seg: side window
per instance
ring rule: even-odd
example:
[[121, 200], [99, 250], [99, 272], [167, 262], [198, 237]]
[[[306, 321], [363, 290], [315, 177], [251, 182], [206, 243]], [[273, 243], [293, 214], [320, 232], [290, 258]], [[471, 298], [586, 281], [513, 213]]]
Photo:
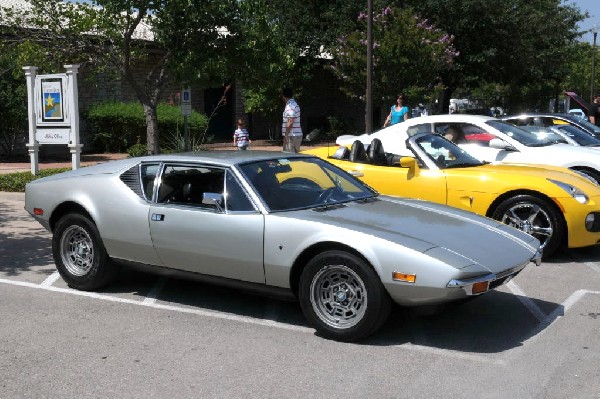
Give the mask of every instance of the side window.
[[156, 177], [158, 173], [159, 168], [160, 164], [156, 163], [149, 164], [143, 163], [140, 169], [142, 189], [147, 200], [152, 200]]
[[471, 124], [460, 124], [463, 131], [466, 142], [472, 144], [477, 144], [483, 146], [489, 146], [489, 141], [496, 137], [495, 135], [488, 132], [484, 129], [478, 126]]
[[228, 211], [254, 211], [255, 209], [252, 203], [249, 199], [239, 182], [233, 174], [229, 170], [226, 174], [225, 191], [225, 206]]
[[411, 126], [407, 128], [407, 133], [408, 137], [410, 137], [419, 133], [431, 133], [432, 128], [430, 124], [421, 124], [417, 125]]
[[157, 199], [157, 203], [166, 203], [179, 204], [212, 209], [216, 207], [213, 205], [203, 204], [202, 201], [204, 193], [209, 193], [224, 194], [224, 184], [225, 170], [219, 168], [199, 166], [166, 165], [160, 180]]

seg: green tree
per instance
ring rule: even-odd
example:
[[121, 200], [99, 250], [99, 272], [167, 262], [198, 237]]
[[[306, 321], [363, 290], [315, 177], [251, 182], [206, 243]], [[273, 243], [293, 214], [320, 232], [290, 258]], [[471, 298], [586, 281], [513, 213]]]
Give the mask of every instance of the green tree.
[[435, 25], [455, 37], [453, 44], [460, 54], [452, 70], [442, 75], [442, 81], [446, 89], [444, 103], [445, 110], [453, 92], [458, 89], [473, 89], [483, 85], [496, 84], [509, 87], [515, 101], [527, 95], [535, 97], [553, 95], [566, 77], [572, 57], [572, 49], [578, 36], [577, 23], [586, 17], [576, 6], [566, 4], [560, 0], [455, 0], [451, 2], [439, 0], [404, 0], [423, 15], [427, 15]]
[[[220, 54], [228, 54], [223, 49], [228, 41], [227, 28], [237, 0], [93, 0], [92, 4], [73, 4], [55, 0], [31, 0], [32, 8], [15, 12], [7, 9], [3, 10], [3, 25], [13, 27], [15, 37], [36, 42], [52, 50], [47, 52], [48, 58], [114, 72], [125, 80], [133, 89], [138, 99], [143, 105], [147, 126], [148, 153], [160, 152], [157, 116], [157, 106], [166, 88], [175, 81], [188, 82], [205, 82], [222, 76], [226, 58]], [[142, 79], [134, 72], [143, 64], [151, 66]]]
[[[422, 97], [428, 92], [435, 92], [441, 73], [450, 69], [457, 54], [452, 44], [454, 38], [433, 26], [428, 20], [417, 17], [411, 8], [386, 7], [373, 16], [373, 66], [374, 70], [373, 97], [375, 105], [395, 98], [400, 90], [412, 97]], [[366, 79], [366, 33], [367, 15], [362, 11], [358, 16], [358, 29], [340, 37], [337, 47], [331, 49], [334, 59], [332, 67], [345, 84], [343, 89], [349, 96], [363, 98]]]
[[309, 0], [301, 2], [291, 2], [287, 0], [239, 0], [238, 5], [238, 15], [235, 22], [230, 27], [232, 36], [236, 37], [235, 52], [230, 58], [231, 75], [243, 83], [246, 112], [261, 112], [275, 119], [281, 108], [280, 89], [284, 86], [292, 86], [300, 98], [302, 94], [302, 88], [305, 82], [311, 79], [314, 68], [324, 63], [329, 49], [337, 45], [337, 39], [342, 33], [353, 29], [356, 15], [363, 5], [352, 1]]
[[[573, 49], [573, 59], [569, 67], [569, 72], [566, 80], [564, 84], [564, 90], [575, 92], [585, 99], [590, 101], [590, 97], [592, 69], [592, 55], [594, 50], [589, 42], [578, 42]], [[596, 48], [596, 55], [595, 59], [596, 65], [596, 71], [600, 71], [600, 51]], [[596, 72], [594, 87], [596, 91], [600, 91], [600, 74]]]
[[12, 37], [0, 38], [0, 115], [2, 115], [2, 122], [0, 126], [0, 148], [4, 154], [12, 155], [18, 147], [23, 145], [23, 141], [27, 138], [28, 130], [27, 122], [28, 118], [27, 111], [27, 90], [24, 80], [23, 66], [35, 64], [42, 65], [40, 72], [47, 71], [51, 66], [44, 63], [45, 57], [45, 50], [30, 42], [15, 41]]

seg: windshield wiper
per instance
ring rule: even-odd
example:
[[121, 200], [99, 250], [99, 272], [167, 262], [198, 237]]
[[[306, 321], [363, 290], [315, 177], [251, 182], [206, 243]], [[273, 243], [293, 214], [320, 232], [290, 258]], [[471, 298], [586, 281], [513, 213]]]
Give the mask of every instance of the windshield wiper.
[[343, 203], [332, 203], [328, 204], [323, 204], [316, 207], [312, 209], [317, 212], [324, 212], [330, 210], [342, 208], [347, 206]]

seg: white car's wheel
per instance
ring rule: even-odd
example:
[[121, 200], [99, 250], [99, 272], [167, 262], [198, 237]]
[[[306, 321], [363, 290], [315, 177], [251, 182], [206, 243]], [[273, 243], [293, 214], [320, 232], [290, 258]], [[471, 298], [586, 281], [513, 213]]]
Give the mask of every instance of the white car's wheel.
[[91, 290], [96, 289], [110, 282], [117, 275], [118, 267], [111, 262], [102, 243], [96, 226], [87, 217], [80, 214], [69, 214], [62, 217], [57, 224], [53, 232], [52, 244], [54, 261], [61, 276], [70, 287], [82, 290]]
[[322, 336], [342, 341], [354, 341], [365, 337], [371, 334], [381, 327], [388, 317], [391, 309], [391, 300], [384, 288], [377, 273], [361, 259], [354, 255], [343, 251], [327, 251], [318, 255], [309, 262], [301, 275], [299, 291], [300, 302], [303, 312], [309, 321]]

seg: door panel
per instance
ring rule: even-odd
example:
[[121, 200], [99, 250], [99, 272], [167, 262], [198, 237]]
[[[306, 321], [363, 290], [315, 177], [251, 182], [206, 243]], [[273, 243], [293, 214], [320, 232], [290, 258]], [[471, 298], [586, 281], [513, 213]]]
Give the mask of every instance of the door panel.
[[[229, 170], [209, 165], [171, 163], [164, 165], [159, 180], [155, 203], [150, 208], [149, 221], [152, 240], [155, 249], [165, 266], [188, 271], [260, 283], [264, 283], [263, 248], [264, 216], [258, 212], [237, 180]], [[207, 197], [213, 198], [208, 202]]]
[[367, 164], [353, 163], [346, 161], [337, 161], [336, 165], [356, 176], [367, 184], [383, 194], [428, 200], [440, 203], [446, 203], [446, 179], [443, 171], [423, 169], [411, 169], [398, 166], [379, 166]]
[[264, 224], [263, 215], [256, 213], [220, 213], [214, 210], [194, 208], [180, 205], [165, 205], [152, 206], [150, 220], [152, 239], [157, 252], [166, 266], [177, 269], [259, 283], [264, 283], [263, 254], [263, 234]]

